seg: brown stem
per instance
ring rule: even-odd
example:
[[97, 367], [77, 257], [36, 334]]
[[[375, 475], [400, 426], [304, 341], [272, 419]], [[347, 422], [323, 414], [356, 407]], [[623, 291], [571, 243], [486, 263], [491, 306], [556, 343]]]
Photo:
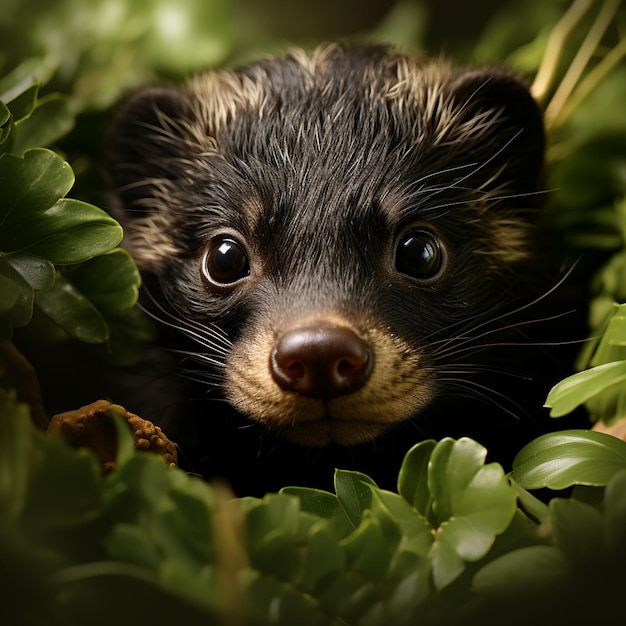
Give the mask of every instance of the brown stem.
[[0, 386], [8, 390], [13, 388], [17, 395], [17, 399], [29, 406], [32, 420], [37, 427], [43, 430], [47, 430], [49, 419], [43, 405], [41, 391], [37, 375], [33, 367], [23, 354], [16, 348], [12, 341], [6, 341], [0, 344]]

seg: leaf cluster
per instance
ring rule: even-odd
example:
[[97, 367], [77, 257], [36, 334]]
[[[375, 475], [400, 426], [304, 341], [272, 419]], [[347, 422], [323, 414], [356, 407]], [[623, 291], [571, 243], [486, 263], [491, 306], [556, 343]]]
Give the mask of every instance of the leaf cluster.
[[[485, 450], [472, 439], [421, 442], [407, 454], [398, 479], [398, 494], [380, 489], [365, 475], [344, 471], [336, 472], [335, 494], [295, 487], [257, 499], [227, 500], [222, 490], [165, 465], [159, 457], [133, 450], [123, 423], [117, 425], [122, 442], [116, 470], [104, 477], [90, 451], [70, 449], [63, 441], [45, 437], [31, 425], [26, 407], [4, 393], [0, 397], [0, 546], [3, 556], [0, 614], [7, 624], [81, 625], [138, 622], [164, 625], [176, 620], [186, 624], [387, 624], [526, 623], [538, 614], [561, 619], [610, 616], [614, 607], [610, 594], [624, 579], [621, 569], [626, 553], [626, 443], [600, 433], [576, 431], [548, 435], [520, 453], [511, 479], [498, 464], [485, 463]], [[593, 485], [570, 498], [553, 498], [547, 506], [524, 489], [544, 487], [559, 489], [572, 484]], [[602, 604], [588, 600], [601, 591]], [[573, 589], [584, 590], [586, 595], [566, 594]]]
[[[14, 328], [28, 325], [36, 312], [48, 335], [63, 334], [92, 344], [106, 344], [109, 352], [112, 338], [111, 329], [122, 328], [129, 323], [132, 308], [136, 302], [140, 278], [132, 259], [125, 251], [116, 248], [122, 238], [122, 230], [119, 224], [101, 209], [88, 203], [66, 197], [74, 183], [74, 174], [70, 165], [59, 155], [46, 147], [61, 138], [73, 124], [66, 97], [55, 95], [38, 99], [40, 85], [33, 72], [23, 65], [0, 82], [0, 342], [11, 338]], [[133, 358], [135, 350], [131, 348], [118, 359]]]

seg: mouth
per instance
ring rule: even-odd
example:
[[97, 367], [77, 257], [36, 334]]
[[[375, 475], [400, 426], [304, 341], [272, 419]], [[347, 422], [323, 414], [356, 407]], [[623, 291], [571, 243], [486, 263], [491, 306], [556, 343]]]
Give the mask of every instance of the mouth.
[[352, 418], [341, 417], [331, 414], [326, 404], [324, 411], [317, 417], [310, 417], [305, 420], [298, 420], [289, 425], [280, 428], [281, 435], [288, 440], [299, 445], [310, 447], [323, 447], [331, 445], [344, 446], [354, 446], [374, 440], [389, 428], [390, 424], [382, 422]]

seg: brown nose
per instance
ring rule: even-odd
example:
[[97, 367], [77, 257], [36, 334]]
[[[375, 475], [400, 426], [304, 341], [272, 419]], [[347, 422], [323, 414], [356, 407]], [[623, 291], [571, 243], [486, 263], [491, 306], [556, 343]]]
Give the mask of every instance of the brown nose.
[[327, 399], [354, 392], [366, 383], [371, 373], [373, 362], [373, 355], [368, 345], [347, 327], [326, 323], [319, 323], [292, 329], [284, 333], [277, 341], [271, 355], [270, 364], [272, 375], [277, 384], [286, 391], [292, 391], [306, 396]]

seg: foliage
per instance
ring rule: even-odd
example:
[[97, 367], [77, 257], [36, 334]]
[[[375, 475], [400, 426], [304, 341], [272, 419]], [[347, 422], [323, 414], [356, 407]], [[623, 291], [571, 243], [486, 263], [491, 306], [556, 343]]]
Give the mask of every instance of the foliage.
[[[65, 97], [56, 94], [39, 100], [40, 83], [32, 76], [19, 69], [0, 81], [0, 118], [2, 125], [0, 158], [0, 341], [11, 338], [14, 328], [29, 325], [35, 308], [59, 330], [74, 338], [90, 343], [112, 345], [118, 327], [128, 323], [136, 301], [140, 278], [132, 260], [126, 252], [115, 247], [122, 240], [122, 230], [119, 224], [104, 211], [90, 204], [65, 197], [75, 182], [71, 166], [56, 153], [44, 147], [53, 143], [72, 127], [73, 121]], [[127, 347], [126, 354], [134, 355], [133, 345]]]
[[[104, 477], [90, 451], [70, 449], [63, 441], [46, 437], [32, 427], [26, 408], [4, 392], [0, 397], [0, 546], [3, 556], [1, 593], [8, 591], [0, 604], [3, 623], [80, 625], [138, 622], [161, 625], [176, 619], [185, 624], [237, 623], [264, 624], [377, 624], [521, 623], [537, 613], [580, 618], [588, 603], [570, 599], [564, 607], [561, 591], [584, 584], [587, 594], [613, 589], [612, 576], [626, 555], [626, 444], [608, 435], [584, 431], [551, 434], [520, 453], [510, 484], [499, 464], [484, 464], [486, 450], [470, 439], [420, 442], [408, 454], [400, 471], [398, 494], [379, 489], [366, 475], [337, 470], [334, 494], [295, 487], [258, 499], [228, 500], [222, 491], [165, 464], [157, 456], [132, 450], [129, 433], [119, 424], [119, 435], [125, 440], [116, 470]], [[594, 493], [568, 499], [554, 498], [545, 506], [523, 488], [556, 487], [582, 482], [593, 487]], [[613, 608], [606, 604], [593, 610], [596, 620]]]
[[[485, 449], [469, 439], [421, 442], [408, 453], [398, 479], [398, 493], [381, 490], [365, 475], [338, 470], [334, 494], [295, 487], [258, 499], [229, 500], [222, 489], [165, 467], [159, 459], [132, 451], [123, 427], [117, 470], [103, 477], [89, 451], [75, 451], [34, 431], [26, 407], [0, 391], [0, 621], [13, 624], [101, 624], [118, 623], [323, 624], [564, 623], [607, 619], [619, 600], [626, 554], [626, 443], [597, 432], [569, 431], [543, 436], [520, 452], [509, 477], [498, 464], [485, 464]], [[93, 180], [100, 167], [103, 118], [124, 91], [158, 78], [176, 79], [198, 68], [249, 57], [260, 45], [238, 41], [234, 4], [228, 0], [146, 0], [131, 3], [120, 0], [6, 0], [0, 13], [0, 232], [0, 342], [25, 325], [49, 341], [70, 337], [97, 345], [119, 364], [133, 361], [147, 332], [134, 308], [140, 279], [131, 258], [118, 247], [122, 228], [97, 205], [105, 197]], [[591, 277], [590, 327], [592, 335], [578, 358], [580, 372], [556, 386], [546, 401], [555, 418], [584, 403], [594, 419], [615, 420], [626, 415], [626, 308], [626, 261], [626, 163], [624, 13], [618, 0], [569, 3], [565, 0], [510, 0], [495, 14], [480, 37], [468, 37], [461, 54], [484, 63], [503, 61], [535, 80], [533, 91], [546, 110], [548, 148], [546, 226], [563, 235], [582, 274]], [[426, 50], [427, 5], [417, 0], [398, 0], [375, 31], [364, 27], [368, 40], [387, 40]], [[68, 198], [76, 170], [83, 200]], [[569, 498], [544, 492], [574, 487]], [[266, 50], [283, 46], [261, 35]], [[542, 488], [542, 500], [528, 491]]]

